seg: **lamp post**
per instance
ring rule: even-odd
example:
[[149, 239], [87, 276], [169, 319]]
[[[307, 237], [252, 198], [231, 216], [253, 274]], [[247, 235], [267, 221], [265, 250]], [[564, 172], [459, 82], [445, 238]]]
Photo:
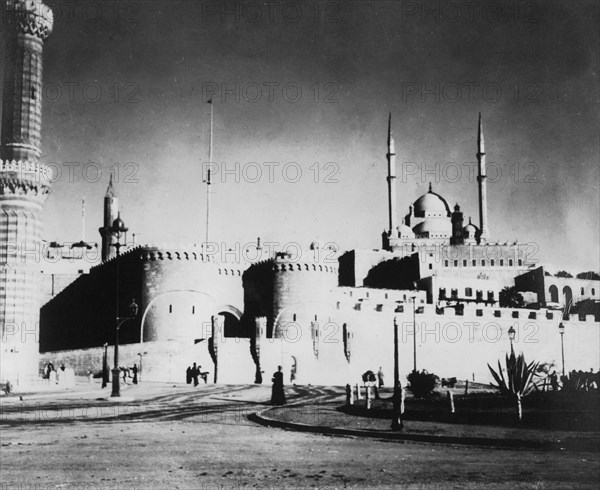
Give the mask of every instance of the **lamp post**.
[[102, 383], [101, 388], [105, 388], [107, 386], [108, 382], [108, 360], [107, 356], [108, 342], [103, 345], [104, 349], [103, 359], [102, 372]]
[[[128, 229], [121, 218], [119, 213], [117, 218], [114, 220], [110, 229], [110, 233], [116, 236], [117, 240], [113, 245], [116, 249], [116, 312], [114, 358], [114, 367], [112, 371], [113, 378], [112, 381], [112, 390], [111, 397], [120, 397], [120, 391], [119, 381], [120, 375], [118, 355], [119, 341], [119, 328], [124, 321], [134, 318], [137, 314], [137, 305], [133, 299], [129, 307], [130, 317], [119, 317], [120, 273], [120, 248], [124, 245], [119, 242], [122, 233], [127, 233]], [[125, 241], [126, 243], [126, 234]]]
[[139, 374], [138, 379], [139, 377], [139, 382], [141, 382], [142, 370], [142, 364], [143, 356], [149, 353], [146, 351], [142, 352], [144, 353], [137, 353], [140, 359], [139, 362], [140, 366], [139, 367]]
[[512, 327], [512, 324], [508, 331], [509, 341], [510, 339], [511, 355], [515, 356], [514, 355], [513, 341], [515, 338], [516, 332], [513, 325]]
[[413, 371], [416, 372], [417, 370], [417, 349], [416, 334], [417, 336], [416, 327], [416, 295], [412, 295], [414, 296], [411, 296], [413, 301], [413, 358]]
[[138, 310], [138, 306], [133, 299], [128, 308], [129, 316], [125, 317], [116, 316], [115, 342], [114, 351], [114, 367], [112, 371], [113, 376], [112, 383], [112, 390], [111, 397], [120, 397], [120, 386], [119, 382], [120, 378], [120, 374], [118, 357], [119, 339], [119, 331], [120, 327], [123, 323], [136, 317]]
[[562, 375], [564, 378], [565, 374], [564, 351], [564, 338], [563, 340], [565, 330], [565, 326], [561, 321], [558, 328], [561, 338], [561, 350], [562, 370]]
[[402, 404], [402, 389], [400, 384], [399, 371], [399, 365], [398, 355], [399, 351], [398, 342], [398, 326], [396, 317], [394, 317], [394, 379], [393, 402], [392, 421], [391, 426], [392, 430], [397, 431], [401, 430], [403, 428], [401, 404]]

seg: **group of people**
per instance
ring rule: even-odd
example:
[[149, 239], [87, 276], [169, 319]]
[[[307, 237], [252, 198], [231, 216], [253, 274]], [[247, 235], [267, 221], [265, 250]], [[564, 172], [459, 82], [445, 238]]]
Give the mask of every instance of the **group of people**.
[[127, 380], [128, 380], [129, 377], [131, 379], [133, 384], [138, 384], [138, 374], [139, 370], [136, 363], [135, 365], [135, 362], [132, 368], [125, 367], [121, 367], [119, 368], [122, 373], [123, 379], [124, 384], [128, 384]]
[[199, 377], [203, 379], [206, 385], [208, 377], [209, 372], [201, 370], [202, 366], [198, 365], [194, 362], [192, 367], [188, 366], [186, 370], [186, 383], [190, 385], [193, 381], [194, 386], [198, 386], [199, 382]]
[[61, 365], [57, 370], [54, 366], [52, 362], [48, 362], [44, 368], [42, 378], [48, 380], [48, 384], [56, 384], [66, 386], [73, 386], [75, 379], [75, 374], [73, 369], [69, 367], [65, 367], [65, 363], [61, 363]]

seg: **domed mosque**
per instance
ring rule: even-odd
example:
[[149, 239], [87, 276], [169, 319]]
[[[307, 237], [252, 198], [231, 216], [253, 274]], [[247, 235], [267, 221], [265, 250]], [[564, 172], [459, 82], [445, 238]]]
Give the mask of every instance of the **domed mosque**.
[[428, 192], [421, 196], [409, 207], [409, 211], [400, 224], [396, 227], [395, 148], [391, 130], [391, 115], [388, 130], [388, 151], [387, 155], [388, 163], [388, 195], [389, 229], [383, 233], [383, 250], [396, 251], [408, 244], [413, 245], [413, 240], [419, 240], [420, 244], [435, 243], [454, 245], [471, 244], [485, 244], [488, 239], [484, 140], [480, 117], [478, 132], [478, 149], [477, 156], [479, 164], [479, 173], [478, 177], [479, 197], [480, 227], [472, 224], [470, 218], [467, 225], [463, 227], [463, 215], [457, 203], [452, 212], [445, 198], [434, 192], [430, 182]]

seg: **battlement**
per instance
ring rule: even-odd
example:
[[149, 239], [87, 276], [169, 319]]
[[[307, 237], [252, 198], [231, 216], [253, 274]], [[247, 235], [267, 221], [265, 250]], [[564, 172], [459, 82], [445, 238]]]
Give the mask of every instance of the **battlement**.
[[273, 263], [273, 272], [322, 272], [334, 274], [337, 274], [338, 268], [332, 265], [325, 265], [315, 262], [299, 262], [287, 261], [281, 262], [277, 260]]
[[[501, 321], [533, 321], [554, 322], [558, 325], [563, 320], [562, 311], [543, 308], [537, 310], [522, 308], [510, 308], [494, 307], [472, 304], [466, 305], [461, 309], [448, 306], [440, 307], [429, 304], [418, 304], [415, 312], [416, 318], [428, 317], [429, 319], [433, 316], [440, 320], [444, 318], [458, 320], [463, 319], [479, 321]], [[412, 315], [413, 309], [409, 301], [405, 304], [401, 301], [392, 301], [384, 302], [379, 299], [363, 298], [348, 298], [344, 301], [339, 301], [336, 308], [341, 311], [386, 313], [392, 315], [405, 313]], [[571, 325], [596, 323], [600, 323], [600, 319], [590, 315], [580, 316], [575, 314], [564, 320]]]
[[143, 251], [141, 258], [144, 261], [169, 260], [183, 260], [198, 261], [208, 263], [216, 263], [214, 256], [208, 255], [203, 253], [199, 250], [192, 247], [175, 247], [163, 248], [149, 245], [145, 245], [142, 247]]

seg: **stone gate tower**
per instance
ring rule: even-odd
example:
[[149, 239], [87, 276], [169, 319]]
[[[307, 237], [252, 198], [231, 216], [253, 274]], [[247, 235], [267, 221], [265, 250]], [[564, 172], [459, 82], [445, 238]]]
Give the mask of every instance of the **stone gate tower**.
[[53, 12], [39, 0], [7, 0], [2, 3], [3, 64], [2, 121], [0, 145], [0, 324], [2, 331], [0, 355], [0, 378], [15, 385], [26, 384], [38, 375], [38, 346], [40, 299], [40, 262], [43, 258], [41, 250], [41, 215], [44, 202], [49, 192], [50, 170], [39, 161], [41, 148], [42, 64], [43, 42], [51, 32], [53, 23]]

